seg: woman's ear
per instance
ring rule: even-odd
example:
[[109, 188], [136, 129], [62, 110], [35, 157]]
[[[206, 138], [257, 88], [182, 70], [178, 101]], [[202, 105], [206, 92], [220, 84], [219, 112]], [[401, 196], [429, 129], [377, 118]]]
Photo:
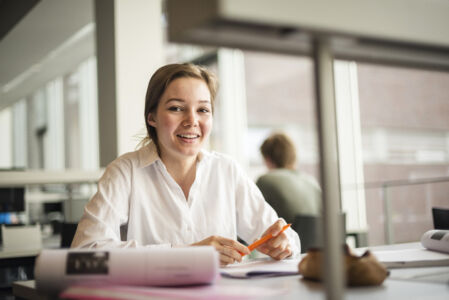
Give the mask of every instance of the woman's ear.
[[149, 113], [147, 117], [147, 121], [148, 125], [149, 125], [156, 128], [157, 126], [156, 127], [156, 122], [152, 113]]

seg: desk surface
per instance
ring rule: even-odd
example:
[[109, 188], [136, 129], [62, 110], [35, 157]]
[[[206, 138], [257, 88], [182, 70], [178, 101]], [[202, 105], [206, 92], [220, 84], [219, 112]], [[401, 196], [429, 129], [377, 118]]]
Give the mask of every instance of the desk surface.
[[[449, 285], [445, 284], [440, 284], [387, 279], [381, 286], [375, 287], [371, 287], [347, 288], [345, 292], [345, 299], [380, 299], [384, 300], [393, 299], [418, 299], [447, 300], [449, 297]], [[280, 296], [283, 299], [324, 299], [324, 293], [323, 284], [304, 280], [298, 275], [295, 276], [246, 280], [222, 278], [215, 284], [233, 288], [245, 286], [249, 284], [253, 287], [260, 287], [266, 289], [272, 289], [277, 290], [280, 292], [275, 296], [265, 298], [279, 300]], [[36, 292], [34, 280], [30, 281], [15, 282], [13, 285], [13, 292], [15, 296], [25, 299], [41, 300], [49, 298], [44, 295], [40, 295]], [[446, 272], [449, 272], [449, 268], [446, 268]]]
[[[345, 299], [380, 299], [384, 300], [393, 299], [430, 299], [435, 300], [442, 299], [449, 300], [449, 282], [440, 283], [432, 282], [432, 280], [412, 280], [400, 279], [394, 276], [390, 276], [381, 286], [373, 287], [353, 287], [345, 289]], [[251, 286], [251, 288], [262, 288], [276, 291], [276, 295], [263, 299], [322, 299], [325, 297], [323, 285], [324, 284], [303, 280], [301, 275], [293, 276], [269, 278], [249, 279], [238, 279], [220, 278], [216, 284], [217, 286], [242, 289], [242, 287]], [[27, 299], [49, 299], [36, 293], [34, 281], [14, 282], [13, 287], [13, 295]], [[424, 273], [429, 270], [435, 274], [443, 274], [449, 277], [449, 267], [438, 267], [434, 268], [418, 268]], [[410, 248], [414, 244], [402, 245], [385, 246], [379, 249], [389, 250], [394, 249], [405, 249]], [[416, 268], [401, 269], [397, 271], [404, 272], [416, 272]], [[239, 299], [245, 298], [243, 294]], [[378, 246], [373, 249], [379, 250]]]

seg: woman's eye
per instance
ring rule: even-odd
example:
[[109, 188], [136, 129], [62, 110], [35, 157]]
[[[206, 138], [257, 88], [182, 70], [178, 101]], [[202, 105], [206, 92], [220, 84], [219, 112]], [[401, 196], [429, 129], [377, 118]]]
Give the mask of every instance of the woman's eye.
[[211, 111], [207, 108], [202, 108], [198, 110], [200, 111], [198, 112], [204, 113], [208, 113]]
[[168, 108], [170, 109], [168, 110], [178, 112], [182, 111], [182, 108], [181, 107], [173, 106]]

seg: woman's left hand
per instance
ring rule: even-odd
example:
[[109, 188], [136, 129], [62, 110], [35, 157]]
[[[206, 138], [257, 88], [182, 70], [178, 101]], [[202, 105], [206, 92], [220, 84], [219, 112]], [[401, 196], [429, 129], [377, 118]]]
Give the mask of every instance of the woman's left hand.
[[264, 232], [262, 236], [272, 233], [273, 237], [265, 243], [258, 247], [257, 250], [277, 260], [281, 260], [288, 257], [292, 254], [289, 241], [285, 232], [279, 233], [286, 224], [283, 219], [279, 219]]

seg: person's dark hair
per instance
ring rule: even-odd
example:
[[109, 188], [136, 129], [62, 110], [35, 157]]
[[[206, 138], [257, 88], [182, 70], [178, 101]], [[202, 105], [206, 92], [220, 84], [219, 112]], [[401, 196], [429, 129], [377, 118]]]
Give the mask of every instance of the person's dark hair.
[[154, 73], [149, 82], [146, 94], [144, 116], [148, 136], [144, 139], [143, 144], [147, 144], [151, 140], [154, 142], [159, 151], [158, 139], [156, 129], [148, 124], [148, 114], [156, 112], [161, 98], [169, 84], [176, 79], [181, 78], [195, 78], [203, 80], [207, 85], [211, 95], [211, 99], [212, 113], [214, 108], [214, 102], [218, 87], [218, 82], [214, 74], [210, 72], [204, 67], [188, 63], [182, 64], [172, 64], [166, 65], [160, 68]]
[[278, 168], [293, 168], [296, 162], [296, 152], [295, 147], [291, 139], [286, 135], [282, 133], [274, 133], [269, 136], [263, 143], [260, 148], [260, 150], [264, 158], [268, 159]]

